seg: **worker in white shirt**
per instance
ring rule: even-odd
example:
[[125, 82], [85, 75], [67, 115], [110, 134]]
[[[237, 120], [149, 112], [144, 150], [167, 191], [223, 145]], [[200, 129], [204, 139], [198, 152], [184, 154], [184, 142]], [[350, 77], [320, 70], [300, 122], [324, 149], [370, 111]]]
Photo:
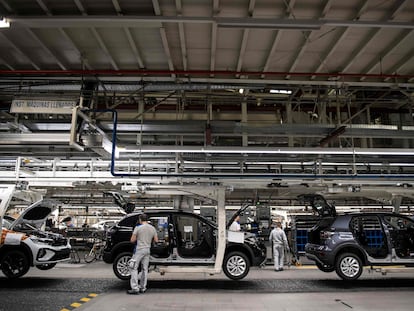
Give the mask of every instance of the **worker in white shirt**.
[[230, 224], [229, 231], [240, 231], [241, 229], [240, 222], [239, 224], [240, 218], [240, 217], [238, 214], [231, 225]]

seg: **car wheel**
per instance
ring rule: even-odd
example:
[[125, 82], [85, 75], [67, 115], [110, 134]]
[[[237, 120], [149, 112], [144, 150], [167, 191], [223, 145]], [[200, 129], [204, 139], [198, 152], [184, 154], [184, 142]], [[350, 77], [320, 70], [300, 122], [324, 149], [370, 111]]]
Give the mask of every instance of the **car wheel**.
[[322, 263], [316, 262], [316, 265], [318, 269], [324, 272], [333, 272], [335, 269], [335, 267], [321, 264]]
[[132, 256], [132, 253], [128, 252], [125, 252], [121, 253], [117, 256], [116, 257], [113, 263], [113, 270], [115, 274], [119, 279], [124, 280], [129, 280], [130, 278], [130, 271], [128, 263]]
[[46, 264], [36, 265], [37, 268], [41, 270], [48, 270], [54, 268], [56, 265], [56, 263], [50, 263]]
[[30, 267], [29, 261], [25, 253], [19, 250], [9, 250], [1, 259], [0, 265], [5, 276], [9, 278], [17, 278], [22, 276], [27, 273]]
[[352, 253], [344, 253], [339, 256], [336, 262], [336, 267], [335, 267], [337, 275], [340, 277], [344, 280], [355, 280], [359, 278], [362, 273], [363, 269], [363, 267], [361, 259], [356, 255]]
[[223, 270], [226, 276], [231, 279], [235, 280], [239, 280], [244, 278], [248, 273], [249, 272], [250, 264], [248, 259], [246, 255], [240, 252], [232, 252], [228, 254], [227, 254], [224, 260], [223, 265]]

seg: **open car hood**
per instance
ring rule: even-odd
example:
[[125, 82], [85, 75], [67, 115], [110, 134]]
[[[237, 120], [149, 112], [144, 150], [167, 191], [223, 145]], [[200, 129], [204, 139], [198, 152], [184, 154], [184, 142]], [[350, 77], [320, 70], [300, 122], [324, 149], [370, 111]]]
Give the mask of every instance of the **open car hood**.
[[312, 208], [319, 216], [324, 217], [332, 217], [336, 216], [336, 209], [334, 205], [333, 204], [329, 204], [323, 196], [318, 194], [307, 194], [299, 196], [300, 200], [304, 201], [306, 203], [310, 203], [310, 204]]
[[47, 200], [42, 200], [34, 203], [25, 209], [15, 221], [11, 225], [10, 229], [12, 230], [18, 226], [24, 224], [29, 224], [35, 228], [39, 229], [49, 216], [57, 207], [55, 202]]

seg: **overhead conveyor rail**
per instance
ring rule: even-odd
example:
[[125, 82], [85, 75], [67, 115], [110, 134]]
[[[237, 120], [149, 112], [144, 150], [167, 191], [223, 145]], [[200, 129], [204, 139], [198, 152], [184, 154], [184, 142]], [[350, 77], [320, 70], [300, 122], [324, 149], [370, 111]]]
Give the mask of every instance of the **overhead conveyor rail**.
[[[150, 153], [139, 161], [123, 160], [116, 160], [116, 169], [120, 172], [125, 173], [126, 176], [141, 173], [143, 178], [159, 177], [161, 175], [175, 177], [177, 173], [185, 173], [187, 177], [201, 177], [205, 174], [206, 178], [212, 173], [225, 177], [230, 174], [241, 177], [247, 177], [259, 179], [270, 179], [278, 176], [285, 181], [302, 179], [307, 181], [335, 178], [336, 184], [342, 181], [352, 183], [351, 179], [368, 179], [373, 184], [382, 184], [409, 183], [414, 181], [414, 164], [401, 162], [395, 163], [385, 163], [378, 160], [371, 163], [327, 162], [321, 161], [317, 162], [309, 161], [305, 162], [293, 161], [249, 161], [239, 162], [232, 159], [224, 159], [213, 161], [209, 163], [197, 159], [191, 160], [173, 160], [166, 157], [154, 157]], [[32, 181], [46, 180], [59, 182], [68, 179], [72, 181], [75, 175], [77, 181], [109, 181], [118, 179], [111, 174], [111, 160], [65, 160], [61, 159], [43, 160], [32, 157], [19, 157], [12, 159], [0, 159], [0, 182], [13, 182], [21, 180]], [[360, 184], [365, 182], [359, 180]]]

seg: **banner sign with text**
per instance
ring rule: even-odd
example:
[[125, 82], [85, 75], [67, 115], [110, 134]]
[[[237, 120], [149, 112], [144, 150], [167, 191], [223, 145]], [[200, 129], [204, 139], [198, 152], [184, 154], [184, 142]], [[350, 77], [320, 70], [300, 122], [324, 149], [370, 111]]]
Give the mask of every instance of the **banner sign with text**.
[[18, 100], [13, 100], [11, 106], [10, 113], [35, 113], [58, 114], [72, 114], [72, 109], [76, 104], [78, 102], [71, 100], [34, 100], [20, 99]]

